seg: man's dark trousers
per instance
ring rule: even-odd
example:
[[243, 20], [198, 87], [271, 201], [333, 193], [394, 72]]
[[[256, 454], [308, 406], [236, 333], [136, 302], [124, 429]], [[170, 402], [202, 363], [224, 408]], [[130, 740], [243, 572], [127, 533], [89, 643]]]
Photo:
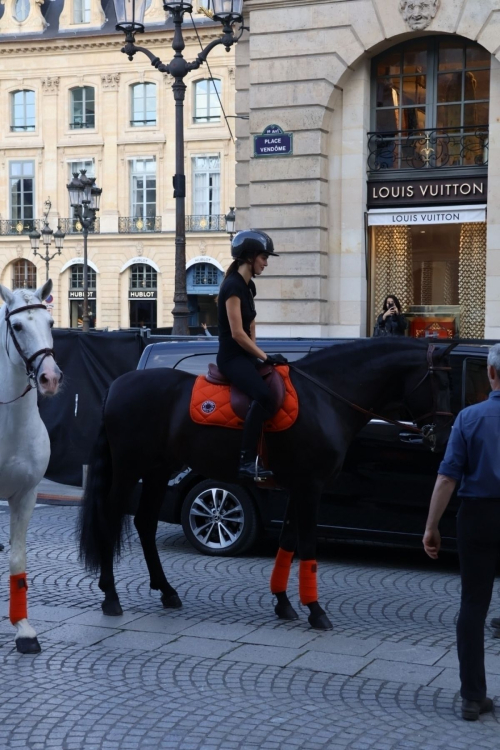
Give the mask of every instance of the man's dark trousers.
[[461, 606], [457, 626], [457, 643], [460, 666], [461, 697], [469, 700], [480, 701], [486, 697], [486, 686], [484, 656], [484, 627], [492, 595], [497, 559], [500, 546], [500, 498], [493, 499], [477, 498], [463, 498], [457, 517], [457, 532], [462, 584]]

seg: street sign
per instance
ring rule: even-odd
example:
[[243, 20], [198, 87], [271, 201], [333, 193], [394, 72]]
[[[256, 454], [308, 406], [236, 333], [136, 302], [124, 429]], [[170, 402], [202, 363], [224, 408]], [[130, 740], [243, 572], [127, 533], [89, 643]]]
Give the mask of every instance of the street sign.
[[293, 133], [285, 133], [281, 127], [277, 125], [270, 125], [263, 131], [262, 135], [258, 135], [254, 136], [254, 157], [260, 157], [288, 156], [293, 154]]

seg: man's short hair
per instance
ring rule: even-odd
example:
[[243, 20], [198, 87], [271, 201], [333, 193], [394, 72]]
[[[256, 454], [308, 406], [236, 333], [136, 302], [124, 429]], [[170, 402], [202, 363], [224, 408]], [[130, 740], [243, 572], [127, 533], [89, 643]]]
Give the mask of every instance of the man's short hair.
[[497, 376], [500, 376], [500, 342], [491, 347], [488, 356], [487, 364], [495, 369]]

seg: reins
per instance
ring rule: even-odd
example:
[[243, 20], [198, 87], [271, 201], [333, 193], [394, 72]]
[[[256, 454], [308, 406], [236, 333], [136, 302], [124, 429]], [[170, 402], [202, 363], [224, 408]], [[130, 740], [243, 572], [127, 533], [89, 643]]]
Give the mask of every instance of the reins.
[[[378, 419], [382, 421], [402, 428], [406, 431], [421, 435], [425, 435], [424, 429], [411, 425], [376, 414], [373, 410], [368, 410], [352, 402], [327, 386], [323, 383], [305, 372], [292, 363], [288, 363], [288, 367], [320, 388], [338, 400], [371, 419]], [[433, 356], [435, 349], [435, 344], [430, 344], [428, 348], [427, 355], [428, 368], [426, 373], [408, 395], [413, 393], [425, 382], [428, 377], [432, 377], [435, 371], [450, 371], [452, 367], [436, 367], [433, 362]], [[423, 415], [418, 418], [422, 419], [428, 416], [445, 416], [454, 417], [453, 413], [434, 410]], [[436, 395], [433, 379], [433, 404], [436, 404]]]
[[[25, 355], [16, 336], [10, 320], [11, 316], [21, 312], [34, 309], [41, 309], [48, 310], [44, 304], [33, 304], [23, 306], [12, 311], [7, 308], [5, 310], [5, 320], [7, 325], [6, 336], [6, 349], [7, 355], [10, 360], [8, 349], [8, 336], [10, 335], [16, 349], [26, 368], [26, 374], [28, 378], [28, 383], [23, 393], [17, 397], [9, 401], [4, 402], [0, 400], [0, 405], [8, 405], [22, 398], [31, 390], [35, 388], [40, 368], [45, 358], [49, 356], [54, 356], [54, 350], [48, 348], [40, 349], [29, 357]], [[39, 355], [43, 355], [35, 370], [33, 363]]]

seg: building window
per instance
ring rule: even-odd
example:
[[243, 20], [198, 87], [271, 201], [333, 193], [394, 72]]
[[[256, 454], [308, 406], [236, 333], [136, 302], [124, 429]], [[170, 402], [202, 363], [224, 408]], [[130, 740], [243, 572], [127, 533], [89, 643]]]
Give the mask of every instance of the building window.
[[25, 288], [30, 289], [37, 289], [37, 270], [35, 265], [31, 262], [27, 260], [22, 259], [15, 261], [12, 265], [12, 288], [15, 289]]
[[369, 166], [370, 170], [455, 166], [485, 166], [487, 162], [490, 74], [491, 54], [478, 44], [458, 37], [428, 37], [392, 48], [373, 61], [373, 112], [372, 131], [369, 137]]
[[[76, 264], [71, 267], [70, 289], [75, 290], [83, 290], [84, 282], [84, 268], [83, 264]], [[95, 270], [88, 266], [88, 289], [95, 291], [96, 287], [96, 274]]]
[[21, 222], [27, 227], [34, 228], [33, 224], [34, 214], [34, 162], [30, 161], [17, 161], [15, 162], [10, 162], [9, 170], [10, 174], [11, 216], [11, 220]]
[[145, 264], [135, 264], [131, 267], [130, 282], [130, 289], [135, 290], [150, 289], [157, 290], [157, 273], [155, 269], [149, 265]]
[[74, 0], [73, 13], [73, 24], [84, 24], [90, 22], [91, 12], [91, 8], [90, 4], [91, 0]]
[[156, 84], [150, 83], [141, 83], [131, 86], [131, 119], [130, 124], [135, 127], [139, 126], [156, 125]]
[[193, 280], [194, 286], [214, 286], [219, 284], [219, 272], [217, 268], [211, 264], [199, 263], [194, 266], [194, 276]]
[[194, 157], [192, 162], [193, 172], [193, 215], [209, 217], [220, 214], [220, 155], [215, 156], [202, 156]]
[[11, 131], [18, 132], [35, 130], [35, 92], [31, 90], [14, 91], [11, 95], [11, 104], [12, 118]]
[[86, 86], [72, 89], [70, 93], [71, 99], [71, 112], [70, 129], [95, 128], [95, 91], [93, 87]]
[[14, 15], [15, 19], [19, 22], [23, 22], [28, 18], [30, 11], [30, 0], [16, 0], [14, 8]]
[[139, 218], [143, 219], [156, 217], [156, 164], [155, 159], [134, 159], [131, 163], [131, 216], [135, 218]]
[[221, 115], [221, 106], [220, 101], [222, 82], [218, 79], [212, 80], [204, 80], [198, 81], [195, 85], [194, 120], [195, 123], [201, 123], [216, 122], [220, 121]]

